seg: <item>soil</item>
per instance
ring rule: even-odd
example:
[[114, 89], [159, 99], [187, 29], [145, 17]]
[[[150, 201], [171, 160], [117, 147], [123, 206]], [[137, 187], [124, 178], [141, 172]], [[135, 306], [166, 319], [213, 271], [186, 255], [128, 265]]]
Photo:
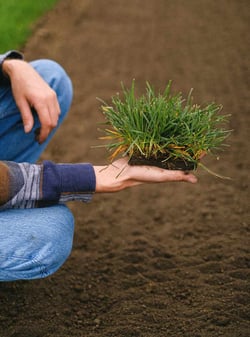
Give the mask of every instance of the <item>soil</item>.
[[56, 7], [39, 21], [23, 50], [27, 60], [39, 58], [52, 58], [61, 63], [71, 76], [75, 90], [74, 101], [69, 115], [42, 157], [59, 162], [91, 162], [95, 164], [107, 163], [107, 154], [104, 149], [94, 148], [99, 142], [98, 123], [103, 122], [97, 96], [107, 101], [120, 89], [121, 80], [128, 87], [134, 77], [140, 91], [144, 91], [147, 80], [157, 89], [163, 89], [169, 80], [173, 80], [173, 90], [182, 91], [184, 96], [194, 87], [194, 100], [201, 103], [211, 101], [224, 105], [223, 112], [231, 114], [230, 126], [234, 131], [228, 142], [230, 147], [220, 154], [220, 159], [206, 156], [204, 163], [215, 172], [233, 178], [229, 180], [218, 179], [200, 168], [197, 172], [199, 181], [196, 185], [180, 183], [141, 186], [114, 194], [95, 195], [91, 204], [73, 203], [68, 204], [75, 216], [75, 230], [74, 245], [71, 256], [59, 271], [46, 279], [0, 284], [0, 336], [5, 337], [177, 337], [249, 337], [250, 323], [249, 186], [249, 52], [249, 0], [175, 0], [94, 0], [61, 0]]
[[162, 155], [160, 154], [157, 158], [153, 158], [153, 157], [146, 158], [140, 155], [135, 155], [131, 156], [128, 162], [131, 165], [139, 165], [154, 166], [169, 170], [174, 170], [191, 171], [197, 169], [197, 161], [187, 161], [186, 159], [182, 158], [170, 158], [166, 155]]

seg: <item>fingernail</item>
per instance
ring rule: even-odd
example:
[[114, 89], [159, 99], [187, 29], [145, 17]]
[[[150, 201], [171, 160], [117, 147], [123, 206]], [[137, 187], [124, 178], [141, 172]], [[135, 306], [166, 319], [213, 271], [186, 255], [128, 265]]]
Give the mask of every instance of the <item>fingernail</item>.
[[26, 124], [25, 126], [24, 124], [24, 129], [25, 133], [28, 133], [30, 130], [30, 125]]

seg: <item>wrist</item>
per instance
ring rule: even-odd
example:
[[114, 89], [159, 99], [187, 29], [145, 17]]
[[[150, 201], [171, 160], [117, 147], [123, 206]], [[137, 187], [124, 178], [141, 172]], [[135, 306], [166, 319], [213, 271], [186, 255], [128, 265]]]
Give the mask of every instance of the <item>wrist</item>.
[[102, 193], [117, 192], [129, 187], [129, 182], [130, 180], [126, 173], [126, 169], [123, 170], [123, 168], [118, 166], [113, 165], [115, 164], [109, 164], [111, 165], [103, 166], [94, 166], [94, 170], [96, 178], [96, 192], [98, 193]]
[[6, 69], [6, 63], [8, 59], [7, 67], [8, 68], [9, 62], [9, 60], [21, 60], [23, 59], [23, 55], [20, 53], [16, 51], [10, 51], [6, 53], [1, 55], [0, 56], [0, 84], [3, 85], [8, 85], [9, 83], [9, 77], [8, 70], [9, 69]]
[[9, 79], [10, 77], [11, 68], [13, 68], [13, 64], [12, 61], [14, 60], [9, 59], [5, 59], [2, 64], [2, 73], [5, 78]]
[[4, 60], [2, 64], [2, 72], [5, 77], [5, 78], [10, 79], [12, 74], [15, 70], [20, 64], [21, 61], [22, 63], [25, 61], [13, 59], [8, 59], [8, 58]]

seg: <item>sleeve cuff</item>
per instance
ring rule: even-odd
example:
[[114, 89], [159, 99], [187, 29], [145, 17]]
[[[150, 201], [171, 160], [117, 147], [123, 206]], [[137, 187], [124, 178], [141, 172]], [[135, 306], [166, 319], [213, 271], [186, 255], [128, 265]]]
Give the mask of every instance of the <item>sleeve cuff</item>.
[[42, 200], [51, 201], [59, 201], [60, 198], [65, 195], [71, 196], [78, 195], [76, 196], [83, 195], [83, 199], [86, 194], [91, 194], [95, 192], [96, 184], [96, 180], [94, 170], [92, 164], [55, 164], [49, 161], [44, 161], [43, 166], [42, 189]]

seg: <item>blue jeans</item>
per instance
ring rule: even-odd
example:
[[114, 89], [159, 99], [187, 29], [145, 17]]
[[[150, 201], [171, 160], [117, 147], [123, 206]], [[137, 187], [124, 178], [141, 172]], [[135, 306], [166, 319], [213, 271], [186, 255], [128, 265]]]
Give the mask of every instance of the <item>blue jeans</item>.
[[[73, 239], [74, 227], [74, 219], [69, 209], [63, 205], [57, 205], [55, 206], [37, 209], [13, 209], [0, 212], [0, 281], [10, 281], [24, 279], [33, 279], [45, 277], [56, 271], [65, 261], [71, 252]], [[28, 134], [24, 133], [23, 126], [20, 113], [14, 101], [10, 87], [0, 87], [0, 160], [7, 160], [19, 162], [28, 162], [35, 163], [48, 144], [56, 129], [51, 133], [46, 142], [40, 145], [35, 141], [34, 131], [40, 126], [37, 116], [35, 116], [35, 123], [32, 131]], [[71, 81], [65, 72], [56, 62], [48, 60], [38, 60], [30, 63], [36, 70], [53, 89], [57, 94], [61, 110], [58, 126], [59, 127], [67, 114], [71, 104], [73, 91]]]

